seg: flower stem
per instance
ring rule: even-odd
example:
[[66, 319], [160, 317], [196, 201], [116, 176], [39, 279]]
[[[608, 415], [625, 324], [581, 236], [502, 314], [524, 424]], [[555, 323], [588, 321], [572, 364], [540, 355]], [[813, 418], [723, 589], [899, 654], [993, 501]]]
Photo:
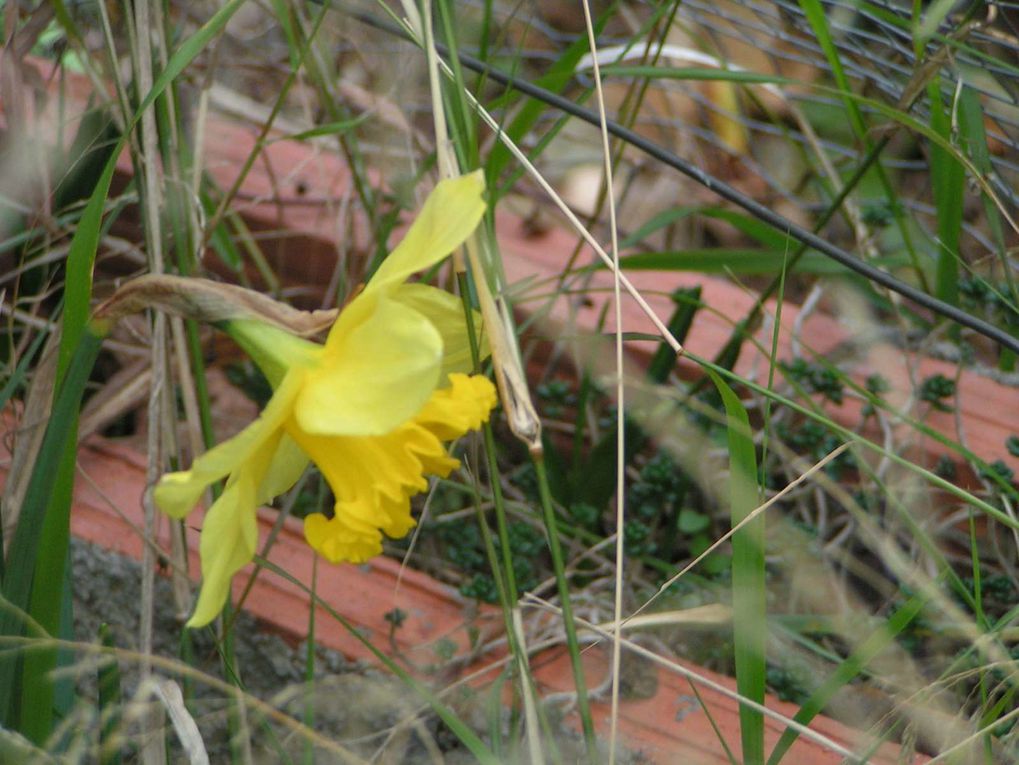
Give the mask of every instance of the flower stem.
[[581, 718], [587, 750], [588, 760], [592, 762], [599, 762], [596, 738], [579, 647], [570, 598], [569, 584], [566, 577], [563, 557], [559, 539], [559, 532], [543, 457], [536, 454], [533, 458], [536, 471], [538, 487], [558, 591], [560, 599], [565, 631], [577, 695], [578, 710]]

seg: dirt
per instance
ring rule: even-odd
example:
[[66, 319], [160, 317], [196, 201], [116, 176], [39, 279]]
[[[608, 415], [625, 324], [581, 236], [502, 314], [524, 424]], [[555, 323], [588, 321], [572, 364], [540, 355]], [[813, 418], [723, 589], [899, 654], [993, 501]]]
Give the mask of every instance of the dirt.
[[[243, 613], [237, 617], [233, 631], [236, 662], [245, 692], [300, 721], [309, 710], [313, 716], [312, 727], [330, 743], [314, 748], [313, 763], [358, 761], [343, 755], [343, 749], [367, 761], [409, 765], [432, 763], [460, 765], [477, 762], [451, 731], [393, 676], [352, 661], [333, 651], [316, 648], [313, 687], [305, 686], [306, 643], [294, 645], [262, 628], [258, 621]], [[77, 641], [97, 644], [101, 625], [106, 624], [115, 647], [134, 652], [138, 647], [141, 568], [138, 562], [75, 539], [71, 548], [74, 596], [74, 630]], [[210, 629], [185, 632], [175, 614], [169, 580], [156, 577], [153, 655], [179, 662], [183, 650], [191, 651], [190, 667], [217, 678], [223, 677], [217, 644]], [[230, 696], [224, 689], [196, 679], [186, 683], [171, 665], [156, 665], [157, 676], [175, 680], [184, 690], [187, 704], [212, 763], [230, 761]], [[250, 703], [244, 706], [248, 731], [240, 736], [241, 750], [249, 747], [253, 763], [301, 762], [308, 737], [276, 721], [271, 723]], [[467, 690], [443, 699], [486, 742], [494, 724], [501, 730], [503, 740], [522, 721], [512, 720], [505, 706], [493, 710], [490, 697]], [[76, 665], [78, 719], [91, 721], [94, 730], [77, 733], [93, 748], [98, 737], [96, 664], [83, 661]], [[582, 742], [575, 731], [553, 723], [562, 763], [587, 763]], [[140, 683], [136, 656], [123, 655], [119, 662], [122, 691], [121, 711], [128, 710]], [[165, 726], [171, 764], [189, 761], [169, 723]], [[137, 761], [137, 729], [126, 727], [125, 762]], [[617, 763], [644, 762], [639, 754], [623, 752]], [[527, 761], [525, 752], [522, 757], [504, 756], [506, 762]]]
[[[327, 739], [368, 759], [382, 747], [388, 756], [382, 761], [409, 764], [436, 761], [430, 756], [438, 751], [446, 763], [470, 762], [458, 752], [460, 743], [427, 714], [417, 725], [399, 725], [412, 719], [418, 706], [400, 683], [382, 672], [348, 661], [336, 652], [317, 648], [313, 688], [305, 687], [306, 644], [293, 645], [277, 635], [264, 631], [256, 620], [243, 613], [238, 616], [233, 631], [236, 663], [245, 692], [301, 720], [307, 707], [314, 712], [314, 728]], [[101, 624], [107, 624], [115, 647], [135, 652], [139, 645], [140, 565], [134, 561], [78, 540], [72, 543], [75, 636], [78, 641], [97, 643]], [[159, 676], [172, 678], [185, 688], [188, 704], [212, 763], [223, 762], [230, 756], [228, 713], [232, 705], [223, 689], [198, 680], [187, 683], [168, 666], [155, 669]], [[247, 705], [248, 742], [254, 762], [284, 762], [301, 759], [305, 737], [276, 722], [270, 724], [251, 705]], [[178, 661], [185, 649], [185, 632], [175, 615], [170, 585], [166, 578], [156, 577], [153, 654]], [[223, 677], [221, 660], [211, 629], [188, 631], [192, 667], [219, 679]], [[135, 696], [140, 678], [135, 658], [127, 656], [120, 661], [124, 705]], [[82, 664], [78, 680], [79, 698], [87, 705], [95, 705], [97, 697], [94, 665]], [[314, 761], [323, 763], [347, 761], [338, 750], [316, 749]], [[167, 733], [172, 763], [188, 761], [169, 726]], [[134, 750], [129, 732], [128, 755]]]

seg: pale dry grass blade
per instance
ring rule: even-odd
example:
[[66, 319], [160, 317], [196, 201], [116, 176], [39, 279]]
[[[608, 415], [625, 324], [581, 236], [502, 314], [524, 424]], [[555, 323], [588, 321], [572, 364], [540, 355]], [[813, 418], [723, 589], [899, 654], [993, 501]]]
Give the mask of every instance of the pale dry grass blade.
[[146, 401], [151, 384], [150, 359], [136, 359], [128, 363], [112, 375], [89, 400], [83, 410], [79, 430], [79, 439], [83, 440], [89, 436], [103, 430], [125, 415], [136, 410]]
[[172, 725], [190, 765], [209, 765], [209, 757], [197, 725], [187, 708], [179, 685], [171, 679], [150, 676], [139, 690], [140, 695], [146, 692], [159, 700], [169, 716]]
[[[142, 177], [145, 240], [150, 273], [161, 274], [164, 270], [163, 246], [160, 215], [165, 206], [162, 165], [154, 102], [143, 111], [137, 124], [139, 152], [137, 156]], [[149, 485], [154, 485], [165, 468], [163, 425], [166, 421], [164, 387], [167, 383], [166, 350], [166, 315], [157, 312], [152, 321], [151, 372], [148, 407], [147, 477]], [[148, 94], [154, 85], [152, 35], [162, 35], [162, 30], [154, 28], [149, 0], [138, 0], [133, 6], [133, 18], [129, 13], [127, 19], [129, 34], [134, 21], [131, 51], [135, 79], [140, 93]], [[153, 643], [155, 558], [151, 547], [147, 545], [143, 548], [139, 647], [146, 656], [152, 652]], [[143, 731], [143, 762], [159, 765], [166, 762], [166, 752], [161, 740], [152, 733], [160, 727], [154, 713], [151, 717], [143, 717], [140, 721]], [[146, 537], [155, 540], [158, 515], [150, 492], [146, 492], [143, 501]], [[150, 677], [151, 668], [146, 660], [139, 666], [143, 686]], [[109, 39], [110, 48], [115, 48], [113, 39]]]
[[[533, 684], [525, 679], [522, 684], [522, 694], [526, 726], [525, 733], [529, 754], [529, 761], [535, 765], [544, 765], [544, 758], [540, 727], [537, 712], [537, 704], [541, 703], [536, 697], [537, 693]], [[512, 624], [520, 650], [515, 657], [521, 678], [528, 678], [530, 674], [530, 669], [527, 663], [528, 655], [525, 630], [523, 626], [519, 604], [515, 604], [512, 609]]]
[[625, 424], [626, 407], [624, 375], [622, 303], [621, 294], [618, 237], [613, 177], [612, 156], [609, 140], [605, 102], [589, 0], [583, 0], [584, 19], [591, 59], [600, 124], [600, 134], [602, 145], [604, 179], [609, 216], [610, 244], [613, 279], [613, 309], [615, 321], [614, 343], [616, 372], [616, 402], [618, 414], [616, 421], [616, 504], [615, 511], [617, 532], [615, 542], [614, 619], [611, 676], [610, 727], [609, 738], [609, 765], [615, 762], [618, 727], [620, 683], [623, 580], [625, 562], [623, 530], [626, 522], [626, 483]]

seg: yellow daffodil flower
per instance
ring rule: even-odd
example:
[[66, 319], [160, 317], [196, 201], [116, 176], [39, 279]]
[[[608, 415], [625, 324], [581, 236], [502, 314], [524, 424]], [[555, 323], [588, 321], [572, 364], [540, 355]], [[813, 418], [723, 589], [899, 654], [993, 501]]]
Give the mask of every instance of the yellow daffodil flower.
[[205, 515], [200, 542], [203, 584], [189, 627], [203, 626], [216, 617], [226, 601], [232, 576], [255, 556], [257, 540], [256, 508], [292, 487], [311, 460], [317, 464], [337, 499], [332, 517], [314, 513], [305, 520], [306, 541], [329, 561], [362, 562], [381, 552], [382, 534], [400, 538], [413, 527], [409, 497], [428, 488], [425, 475], [447, 476], [460, 463], [449, 455], [443, 443], [481, 426], [497, 401], [494, 386], [486, 377], [469, 375], [470, 351], [461, 301], [449, 293], [423, 284], [405, 282], [411, 275], [442, 260], [472, 233], [484, 213], [482, 175], [478, 173], [439, 183], [399, 246], [385, 259], [365, 288], [342, 310], [322, 346], [257, 320], [231, 320], [224, 327], [259, 364], [275, 391], [259, 418], [240, 433], [195, 459], [189, 470], [164, 475], [153, 491], [158, 508], [178, 519], [190, 513], [209, 484], [227, 477], [224, 490]]

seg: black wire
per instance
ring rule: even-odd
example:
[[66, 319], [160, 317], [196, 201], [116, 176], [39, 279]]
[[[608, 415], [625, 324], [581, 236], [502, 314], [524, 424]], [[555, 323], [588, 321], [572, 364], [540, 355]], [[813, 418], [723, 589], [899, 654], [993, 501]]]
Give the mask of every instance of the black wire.
[[[653, 158], [682, 173], [771, 226], [866, 278], [899, 294], [920, 306], [970, 329], [1019, 354], [1019, 340], [994, 325], [930, 295], [865, 262], [779, 214], [682, 158], [614, 121], [606, 120], [608, 132], [634, 146]], [[502, 71], [466, 53], [458, 52], [458, 58], [462, 65], [497, 82], [543, 102], [597, 127], [601, 124], [598, 114], [557, 94]], [[366, 13], [350, 11], [349, 15], [362, 23], [413, 42], [412, 38], [399, 26]], [[437, 42], [435, 47], [440, 54], [448, 58], [449, 49]]]

